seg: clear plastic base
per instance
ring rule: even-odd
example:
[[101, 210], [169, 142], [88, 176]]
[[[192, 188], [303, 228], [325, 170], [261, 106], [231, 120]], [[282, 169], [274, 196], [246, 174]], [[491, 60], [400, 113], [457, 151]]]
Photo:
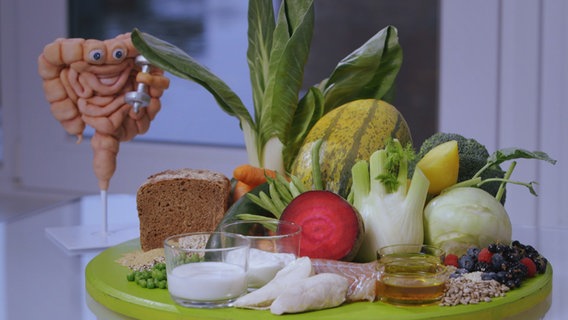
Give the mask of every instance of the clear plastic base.
[[74, 221], [81, 221], [77, 224], [45, 228], [46, 236], [68, 254], [73, 255], [99, 251], [132, 239], [139, 237], [139, 225], [136, 207], [136, 199], [134, 195], [127, 195], [115, 194], [107, 196], [106, 191], [101, 191], [100, 195], [83, 196], [78, 200], [52, 210], [67, 211]]
[[139, 235], [139, 227], [131, 225], [112, 226], [105, 232], [101, 230], [101, 226], [80, 226], [58, 227], [45, 228], [46, 235], [54, 242], [70, 255], [86, 253], [107, 248], [138, 237]]

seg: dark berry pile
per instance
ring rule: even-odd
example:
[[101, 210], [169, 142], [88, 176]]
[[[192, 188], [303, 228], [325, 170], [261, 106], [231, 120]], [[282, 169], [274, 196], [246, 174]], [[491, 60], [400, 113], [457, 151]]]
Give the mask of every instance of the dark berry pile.
[[460, 257], [452, 254], [446, 256], [445, 265], [452, 265], [458, 268], [453, 276], [458, 276], [465, 273], [480, 271], [483, 280], [495, 280], [507, 286], [512, 289], [520, 286], [523, 280], [527, 278], [534, 277], [537, 273], [541, 274], [546, 271], [547, 263], [547, 259], [540, 254], [535, 248], [529, 245], [524, 245], [517, 241], [513, 241], [511, 245], [497, 244], [492, 244], [485, 248], [479, 248], [473, 247], [468, 249], [466, 253]]

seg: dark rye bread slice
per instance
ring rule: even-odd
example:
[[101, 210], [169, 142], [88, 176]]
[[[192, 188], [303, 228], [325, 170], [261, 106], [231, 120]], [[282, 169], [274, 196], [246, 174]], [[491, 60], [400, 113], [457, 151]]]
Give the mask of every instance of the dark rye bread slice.
[[179, 169], [177, 170], [168, 170], [152, 175], [139, 187], [136, 198], [140, 227], [140, 242], [142, 250], [146, 251], [156, 248], [163, 247], [163, 241], [169, 236], [182, 233], [206, 231], [214, 231], [228, 209], [230, 190], [230, 180], [224, 175], [213, 171], [193, 169]]

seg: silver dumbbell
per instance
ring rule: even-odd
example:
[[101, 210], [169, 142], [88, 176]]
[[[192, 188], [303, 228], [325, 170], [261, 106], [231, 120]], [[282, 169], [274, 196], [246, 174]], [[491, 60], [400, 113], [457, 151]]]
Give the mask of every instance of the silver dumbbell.
[[[145, 83], [138, 83], [137, 86], [136, 91], [132, 91], [125, 94], [125, 102], [133, 106], [134, 111], [137, 113], [141, 107], [145, 107], [149, 105], [150, 101], [150, 97], [147, 91]], [[136, 57], [135, 62], [137, 65], [141, 67], [141, 72], [145, 73], [149, 73], [151, 66], [149, 62], [144, 56], [140, 55]]]

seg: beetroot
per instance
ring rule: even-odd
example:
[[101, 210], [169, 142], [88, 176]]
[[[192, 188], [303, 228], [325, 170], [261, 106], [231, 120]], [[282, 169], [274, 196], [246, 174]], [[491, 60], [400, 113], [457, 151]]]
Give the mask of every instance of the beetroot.
[[311, 258], [328, 259], [350, 261], [354, 258], [362, 242], [364, 233], [363, 221], [357, 210], [348, 202], [337, 194], [330, 191], [314, 190], [302, 193], [290, 202], [283, 212], [280, 219], [293, 222], [301, 226], [302, 230], [300, 249], [300, 256], [306, 256]]

